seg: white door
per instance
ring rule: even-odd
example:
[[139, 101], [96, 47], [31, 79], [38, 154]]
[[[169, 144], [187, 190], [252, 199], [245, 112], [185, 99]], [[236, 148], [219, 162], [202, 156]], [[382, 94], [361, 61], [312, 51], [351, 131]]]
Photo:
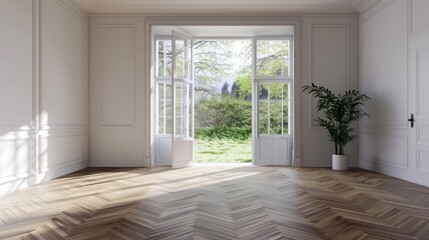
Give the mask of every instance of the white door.
[[293, 36], [270, 36], [256, 38], [253, 43], [253, 82], [253, 130], [252, 135], [254, 150], [253, 155], [255, 165], [292, 165], [293, 131], [293, 79]]
[[[410, 55], [411, 59], [410, 64], [411, 71], [410, 92], [410, 105], [409, 122], [410, 136], [409, 138], [410, 154], [409, 160], [412, 178], [413, 181], [417, 183], [429, 186], [429, 93], [429, 30], [428, 32], [412, 37], [411, 42]], [[411, 114], [413, 114], [414, 121], [411, 120]]]
[[193, 162], [193, 150], [194, 146], [193, 133], [193, 121], [194, 117], [193, 100], [193, 69], [192, 46], [192, 38], [184, 34], [173, 31], [172, 34], [172, 50], [173, 54], [172, 59], [172, 75], [171, 73], [172, 98], [172, 168], [178, 168], [191, 166]]

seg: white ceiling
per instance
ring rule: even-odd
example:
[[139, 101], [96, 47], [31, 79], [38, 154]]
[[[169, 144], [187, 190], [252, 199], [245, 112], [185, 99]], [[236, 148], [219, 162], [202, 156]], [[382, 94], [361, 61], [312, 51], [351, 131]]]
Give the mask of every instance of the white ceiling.
[[375, 2], [378, 0], [71, 0], [81, 6], [82, 9], [91, 14], [100, 13], [136, 13], [153, 14], [176, 13], [246, 13], [258, 13], [262, 14], [267, 13], [359, 13], [358, 5], [362, 5], [362, 2]]

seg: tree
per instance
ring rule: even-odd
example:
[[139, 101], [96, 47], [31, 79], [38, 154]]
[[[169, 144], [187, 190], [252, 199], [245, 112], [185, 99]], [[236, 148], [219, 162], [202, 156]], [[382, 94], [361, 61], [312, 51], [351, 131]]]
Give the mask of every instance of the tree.
[[232, 64], [230, 60], [233, 53], [231, 48], [232, 41], [213, 41], [201, 40], [194, 43], [194, 68], [195, 80], [204, 83], [211, 83], [223, 81], [226, 77], [232, 75]]
[[229, 96], [230, 94], [229, 90], [229, 86], [228, 82], [225, 82], [222, 87], [221, 90], [222, 97], [223, 96]]
[[[195, 81], [203, 83], [210, 83], [222, 81], [227, 76], [232, 75], [231, 59], [232, 51], [231, 45], [233, 41], [218, 41], [200, 40], [195, 42], [193, 46], [194, 66], [194, 73]], [[172, 45], [171, 40], [160, 40], [158, 43], [158, 71], [161, 76], [171, 76], [172, 66]], [[178, 61], [180, 61], [183, 54], [184, 48], [177, 45], [176, 54], [179, 56]]]
[[[252, 79], [250, 75], [248, 74], [244, 75], [241, 75], [237, 76], [234, 82], [233, 87], [231, 91], [232, 94], [237, 98], [245, 100], [249, 100], [251, 98], [252, 90]], [[234, 86], [235, 84], [235, 88]]]

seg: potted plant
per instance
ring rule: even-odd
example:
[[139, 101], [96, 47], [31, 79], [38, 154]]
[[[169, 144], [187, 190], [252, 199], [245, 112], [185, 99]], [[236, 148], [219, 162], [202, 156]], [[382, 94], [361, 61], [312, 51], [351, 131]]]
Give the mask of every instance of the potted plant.
[[335, 94], [324, 86], [309, 85], [303, 86], [303, 91], [314, 95], [317, 100], [317, 112], [322, 111], [325, 115], [322, 117], [317, 117], [316, 122], [321, 126], [328, 130], [330, 137], [330, 141], [334, 142], [335, 146], [335, 154], [332, 155], [332, 168], [335, 170], [348, 170], [349, 165], [348, 160], [348, 156], [344, 154], [344, 149], [346, 145], [357, 137], [350, 125], [354, 121], [358, 120], [365, 116], [370, 116], [361, 109], [361, 108], [370, 98], [366, 95], [356, 90], [349, 90], [344, 93]]

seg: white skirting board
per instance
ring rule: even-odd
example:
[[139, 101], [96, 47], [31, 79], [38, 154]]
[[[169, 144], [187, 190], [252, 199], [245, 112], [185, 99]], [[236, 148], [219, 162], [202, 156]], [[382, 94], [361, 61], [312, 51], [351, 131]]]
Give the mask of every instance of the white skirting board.
[[68, 164], [61, 166], [55, 167], [55, 168], [39, 174], [30, 177], [18, 179], [0, 184], [0, 196], [2, 196], [24, 188], [37, 184], [68, 174], [88, 167], [88, 159], [74, 162], [72, 164]]

